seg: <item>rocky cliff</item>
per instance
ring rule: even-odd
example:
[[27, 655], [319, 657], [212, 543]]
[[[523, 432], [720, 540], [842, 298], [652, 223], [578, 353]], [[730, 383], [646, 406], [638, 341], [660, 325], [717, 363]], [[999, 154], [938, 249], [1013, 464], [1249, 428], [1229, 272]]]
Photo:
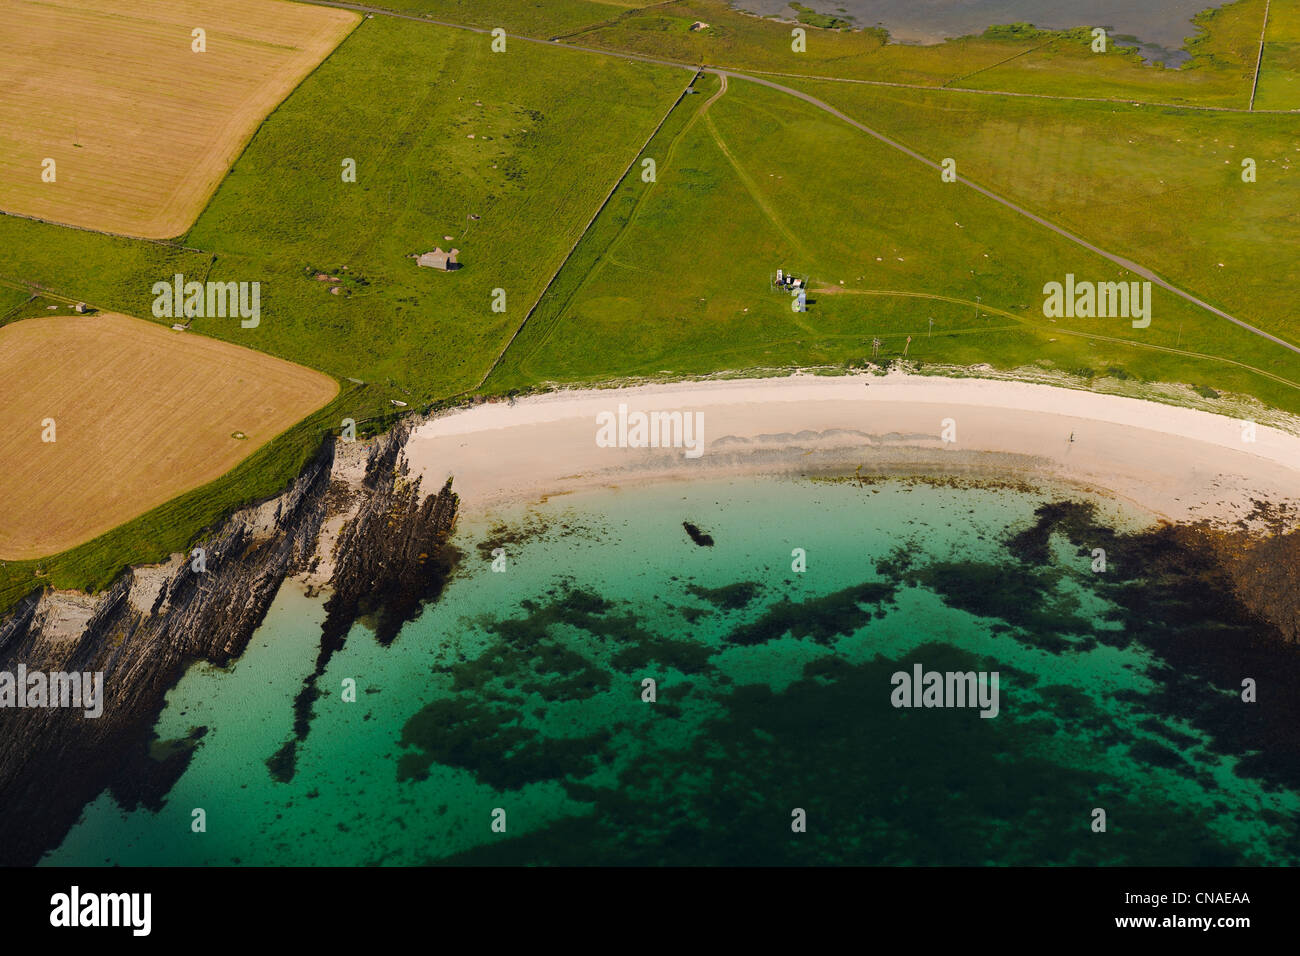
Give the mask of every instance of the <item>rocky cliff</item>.
[[[88, 719], [79, 708], [0, 708], [0, 864], [30, 865], [61, 840], [87, 803], [108, 787], [123, 806], [158, 806], [189, 760], [195, 740], [156, 742], [152, 730], [167, 691], [197, 659], [223, 664], [242, 653], [286, 577], [299, 576], [307, 585], [332, 588], [319, 661], [321, 670], [360, 613], [374, 613], [389, 641], [427, 598], [437, 595], [457, 557], [447, 541], [455, 520], [456, 498], [449, 485], [427, 496], [408, 475], [403, 454], [412, 426], [402, 425], [369, 443], [327, 443], [286, 491], [274, 499], [234, 514], [202, 543], [205, 569], [196, 572], [193, 556], [177, 554], [165, 564], [131, 569], [102, 594], [39, 592], [27, 597], [0, 621], [0, 671], [104, 672], [103, 716]], [[303, 737], [314, 697], [314, 680], [309, 680], [296, 705]]]

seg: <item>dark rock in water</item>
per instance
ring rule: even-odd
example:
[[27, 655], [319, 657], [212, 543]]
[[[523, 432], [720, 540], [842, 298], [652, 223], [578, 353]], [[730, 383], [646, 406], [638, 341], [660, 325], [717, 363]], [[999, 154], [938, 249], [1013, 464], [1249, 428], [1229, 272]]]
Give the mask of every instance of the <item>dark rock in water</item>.
[[693, 542], [697, 545], [703, 547], [711, 547], [715, 544], [713, 538], [708, 534], [703, 532], [695, 525], [689, 522], [683, 522], [683, 526]]
[[[325, 604], [326, 617], [316, 664], [295, 700], [294, 738], [305, 741], [320, 688], [318, 682], [333, 655], [342, 648], [353, 623], [364, 614], [375, 617], [375, 637], [383, 645], [391, 644], [404, 624], [416, 617], [425, 601], [437, 598], [460, 555], [446, 542], [454, 524], [458, 498], [452, 491], [450, 478], [438, 494], [423, 496], [418, 478], [411, 481], [403, 452], [411, 430], [404, 424], [379, 439], [367, 462], [365, 493], [357, 512], [339, 536], [336, 551], [338, 562], [331, 580], [334, 593]], [[285, 746], [267, 764], [275, 778], [285, 783], [294, 776], [296, 748]]]

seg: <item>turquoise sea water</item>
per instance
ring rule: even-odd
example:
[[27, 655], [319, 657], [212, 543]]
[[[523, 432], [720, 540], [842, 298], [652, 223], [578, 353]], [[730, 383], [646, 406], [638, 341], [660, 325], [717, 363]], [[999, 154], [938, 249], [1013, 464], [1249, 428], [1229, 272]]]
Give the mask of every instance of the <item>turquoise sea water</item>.
[[[1085, 532], [1110, 547], [1111, 568], [1094, 573], [1090, 547], [1055, 533], [1028, 547], [1037, 507], [1065, 496], [1051, 489], [977, 488], [898, 480], [873, 484], [786, 479], [749, 479], [591, 492], [486, 516], [462, 515], [455, 538], [465, 557], [440, 600], [383, 647], [360, 621], [330, 661], [290, 780], [278, 779], [267, 763], [293, 735], [293, 700], [314, 665], [323, 615], [321, 603], [286, 584], [243, 657], [226, 669], [196, 664], [171, 692], [155, 731], [162, 742], [206, 732], [161, 809], [124, 812], [106, 792], [44, 862], [58, 864], [779, 863], [985, 864], [990, 863], [1289, 863], [1298, 856], [1296, 787], [1242, 773], [1240, 744], [1226, 748], [1196, 714], [1240, 707], [1232, 690], [1186, 673], [1177, 691], [1205, 705], [1170, 704], [1168, 662], [1134, 635], [1128, 592], [1102, 586], [1130, 574], [1123, 546], [1102, 532], [1135, 529], [1142, 519], [1105, 503]], [[927, 670], [999, 672], [1000, 714], [983, 720], [974, 709], [893, 707], [891, 676], [918, 663]], [[682, 522], [697, 525], [713, 546], [693, 543]], [[1106, 810], [1106, 833], [1091, 830], [1097, 807]], [[792, 832], [794, 810], [806, 813], [806, 832]], [[206, 813], [206, 832], [191, 829], [196, 807]], [[642, 700], [646, 678], [656, 681], [657, 700]], [[344, 680], [356, 680], [356, 702], [344, 700]], [[806, 571], [793, 570], [795, 548], [806, 553]]]

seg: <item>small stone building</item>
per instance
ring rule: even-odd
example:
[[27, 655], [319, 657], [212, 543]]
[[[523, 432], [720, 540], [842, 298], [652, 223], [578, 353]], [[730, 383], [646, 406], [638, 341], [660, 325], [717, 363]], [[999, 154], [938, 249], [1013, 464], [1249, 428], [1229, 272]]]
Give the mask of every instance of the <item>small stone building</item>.
[[428, 267], [451, 272], [459, 267], [458, 257], [459, 249], [453, 249], [449, 252], [444, 252], [440, 247], [436, 247], [432, 252], [428, 252], [418, 257], [418, 266], [423, 267]]

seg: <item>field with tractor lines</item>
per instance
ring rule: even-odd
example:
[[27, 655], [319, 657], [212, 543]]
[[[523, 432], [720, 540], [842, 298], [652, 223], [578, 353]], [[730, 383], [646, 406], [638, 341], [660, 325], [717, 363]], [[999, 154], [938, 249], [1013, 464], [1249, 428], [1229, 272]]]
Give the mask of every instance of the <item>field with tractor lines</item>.
[[144, 238], [170, 238], [185, 232], [267, 114], [345, 37], [360, 19], [354, 12], [265, 0], [187, 0], [163, 4], [150, 0], [0, 0], [0, 21], [22, 28], [0, 30], [0, 210], [66, 224]]

